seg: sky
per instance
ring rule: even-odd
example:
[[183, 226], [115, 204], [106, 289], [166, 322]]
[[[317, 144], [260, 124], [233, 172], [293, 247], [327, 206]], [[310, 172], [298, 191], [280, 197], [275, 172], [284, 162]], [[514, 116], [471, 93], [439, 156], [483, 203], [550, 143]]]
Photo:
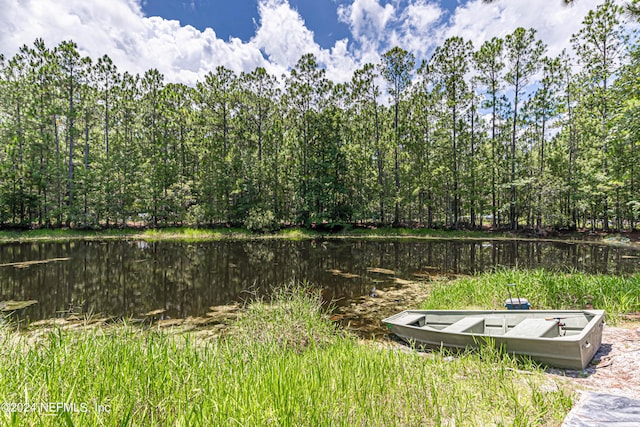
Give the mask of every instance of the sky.
[[539, 39], [548, 45], [548, 55], [556, 55], [570, 46], [570, 37], [579, 30], [586, 13], [600, 4], [600, 0], [576, 0], [572, 6], [563, 6], [563, 0], [497, 0], [490, 4], [477, 0], [64, 0], [0, 0], [0, 53], [11, 58], [22, 45], [32, 46], [36, 38], [42, 38], [50, 49], [65, 40], [74, 40], [81, 54], [95, 59], [107, 53], [120, 71], [142, 74], [155, 67], [165, 76], [165, 81], [193, 85], [220, 64], [237, 72], [250, 72], [261, 66], [278, 77], [294, 66], [302, 55], [312, 52], [327, 71], [327, 77], [337, 82], [349, 81], [353, 72], [367, 63], [377, 63], [383, 53], [397, 45], [413, 53], [418, 60], [428, 59], [434, 48], [449, 37], [460, 36], [473, 42], [475, 47], [495, 36], [503, 37], [519, 27], [536, 28]]

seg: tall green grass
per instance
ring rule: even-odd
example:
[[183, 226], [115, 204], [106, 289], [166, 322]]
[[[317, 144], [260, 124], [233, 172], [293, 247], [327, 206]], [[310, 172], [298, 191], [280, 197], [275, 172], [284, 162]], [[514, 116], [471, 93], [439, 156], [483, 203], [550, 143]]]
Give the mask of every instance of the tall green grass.
[[[82, 425], [111, 426], [145, 425], [340, 426], [401, 426], [558, 425], [572, 405], [572, 394], [550, 383], [534, 365], [525, 365], [490, 348], [452, 358], [445, 353], [423, 354], [373, 343], [363, 343], [336, 328], [318, 304], [319, 294], [291, 286], [281, 292], [271, 304], [255, 303], [231, 329], [231, 335], [226, 338], [203, 339], [194, 334], [178, 335], [124, 325], [113, 329], [78, 332], [54, 330], [37, 339], [32, 335], [20, 336], [5, 329], [1, 330], [0, 365], [0, 398], [2, 402], [62, 402], [88, 405], [86, 412], [26, 413], [0, 413], [2, 424], [18, 426]], [[532, 371], [525, 376], [520, 369]]]
[[227, 228], [205, 229], [182, 227], [173, 228], [150, 229], [142, 231], [138, 235], [139, 238], [150, 241], [165, 240], [194, 241], [220, 240], [233, 239], [241, 239], [254, 236], [251, 232], [245, 229], [235, 228]]
[[234, 329], [238, 332], [234, 338], [244, 346], [251, 347], [257, 344], [269, 345], [274, 344], [289, 349], [296, 349], [300, 350], [310, 347], [325, 346], [334, 342], [344, 332], [338, 329], [337, 323], [330, 322], [329, 307], [324, 303], [320, 292], [308, 284], [289, 283], [276, 288], [271, 293], [270, 302], [260, 299], [248, 306], [246, 312], [235, 322]]
[[0, 243], [7, 242], [38, 241], [60, 241], [82, 239], [140, 239], [150, 241], [168, 240], [173, 241], [201, 241], [236, 240], [275, 238], [295, 240], [318, 238], [325, 234], [310, 230], [295, 228], [283, 230], [272, 233], [255, 233], [243, 228], [206, 228], [174, 227], [172, 228], [144, 229], [129, 228], [124, 229], [87, 230], [75, 229], [43, 229], [20, 231], [0, 231]]
[[[525, 237], [504, 232], [459, 230], [440, 230], [421, 228], [394, 228], [390, 227], [372, 228], [354, 228], [348, 224], [342, 228], [337, 228], [333, 231], [308, 229], [299, 227], [287, 228], [276, 231], [264, 233], [253, 232], [245, 228], [211, 228], [171, 227], [152, 229], [129, 228], [121, 229], [42, 229], [19, 231], [0, 231], [0, 242], [31, 241], [54, 241], [78, 239], [97, 239], [134, 238], [150, 240], [174, 240], [197, 241], [232, 239], [253, 239], [276, 238], [295, 240], [326, 238], [416, 239], [504, 240], [521, 239]], [[584, 241], [586, 236], [574, 234], [550, 240]]]
[[[610, 322], [615, 323], [622, 314], [640, 311], [640, 275], [627, 276], [597, 275], [576, 272], [570, 273], [550, 272], [542, 269], [526, 271], [513, 269], [503, 269], [477, 276], [458, 279], [452, 282], [440, 282], [436, 284], [429, 296], [421, 307], [425, 309], [457, 309], [466, 308], [503, 309], [509, 290], [506, 285], [512, 283], [516, 284], [519, 295], [528, 299], [534, 309], [579, 309], [590, 308], [606, 310]], [[516, 298], [516, 289], [510, 288], [512, 296]]]
[[140, 231], [133, 229], [88, 230], [62, 229], [34, 229], [36, 230], [14, 231], [8, 231], [6, 230], [0, 231], [0, 243], [7, 242], [36, 241], [61, 241], [81, 239], [103, 239], [126, 238], [134, 235]]

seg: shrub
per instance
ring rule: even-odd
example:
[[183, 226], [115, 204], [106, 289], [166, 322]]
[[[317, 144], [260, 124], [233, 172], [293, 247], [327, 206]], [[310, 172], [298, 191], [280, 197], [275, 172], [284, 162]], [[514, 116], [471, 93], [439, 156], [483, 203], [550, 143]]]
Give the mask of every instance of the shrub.
[[276, 220], [275, 215], [271, 210], [258, 208], [252, 208], [249, 212], [244, 222], [245, 227], [250, 230], [256, 232], [269, 232], [279, 229], [279, 225]]

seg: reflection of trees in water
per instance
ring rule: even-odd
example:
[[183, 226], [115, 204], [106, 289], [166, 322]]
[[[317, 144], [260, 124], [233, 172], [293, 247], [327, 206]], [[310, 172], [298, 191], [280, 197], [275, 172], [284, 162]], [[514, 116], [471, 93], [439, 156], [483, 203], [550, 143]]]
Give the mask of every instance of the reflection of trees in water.
[[294, 280], [305, 281], [322, 288], [325, 298], [343, 304], [354, 298], [367, 295], [374, 284], [379, 288], [394, 286], [394, 278], [411, 280], [437, 273], [456, 273], [471, 274], [500, 266], [516, 266], [520, 268], [544, 267], [552, 270], [620, 274], [631, 273], [637, 270], [637, 260], [627, 258], [635, 254], [621, 247], [546, 242], [410, 240], [399, 241], [335, 240], [322, 241], [251, 240], [197, 243], [159, 242], [146, 243], [121, 241], [106, 242], [76, 241], [60, 243], [35, 243], [7, 244], [0, 246], [0, 264], [7, 263], [70, 257], [70, 260], [31, 265], [26, 268], [0, 267], [0, 300], [22, 300], [37, 299], [39, 303], [23, 311], [33, 320], [74, 312], [137, 316], [154, 309], [164, 308], [172, 316], [204, 315], [210, 306], [251, 299], [254, 295], [266, 295], [271, 287]]

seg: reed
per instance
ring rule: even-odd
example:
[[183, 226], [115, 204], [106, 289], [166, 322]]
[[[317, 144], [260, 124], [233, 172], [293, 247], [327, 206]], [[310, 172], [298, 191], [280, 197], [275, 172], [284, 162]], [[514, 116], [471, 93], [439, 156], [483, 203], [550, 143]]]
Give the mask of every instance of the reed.
[[319, 303], [319, 294], [304, 287], [285, 287], [271, 303], [257, 302], [234, 324], [228, 337], [203, 339], [197, 333], [181, 334], [141, 329], [125, 324], [114, 328], [79, 332], [54, 329], [43, 335], [19, 335], [4, 328], [0, 330], [0, 396], [2, 402], [31, 403], [60, 402], [87, 409], [74, 412], [73, 407], [49, 413], [35, 412], [0, 412], [2, 424], [18, 426], [87, 425], [269, 425], [286, 426], [309, 425], [372, 425], [448, 425], [465, 426], [488, 425], [558, 425], [571, 406], [573, 394], [546, 377], [535, 365], [513, 359], [492, 349], [454, 356], [443, 352], [424, 354], [378, 343], [364, 343], [336, 328]]
[[[460, 278], [451, 282], [437, 282], [429, 296], [421, 307], [425, 309], [457, 309], [466, 308], [503, 309], [509, 291], [506, 285], [512, 283], [517, 285], [517, 291], [521, 297], [527, 298], [534, 309], [583, 309], [588, 308], [601, 309], [607, 312], [608, 322], [614, 324], [618, 322], [622, 314], [640, 312], [640, 275], [625, 276], [597, 275], [575, 272], [568, 273], [552, 272], [541, 269], [533, 270], [500, 269], [473, 277]], [[515, 297], [515, 290], [511, 288], [512, 296]]]

